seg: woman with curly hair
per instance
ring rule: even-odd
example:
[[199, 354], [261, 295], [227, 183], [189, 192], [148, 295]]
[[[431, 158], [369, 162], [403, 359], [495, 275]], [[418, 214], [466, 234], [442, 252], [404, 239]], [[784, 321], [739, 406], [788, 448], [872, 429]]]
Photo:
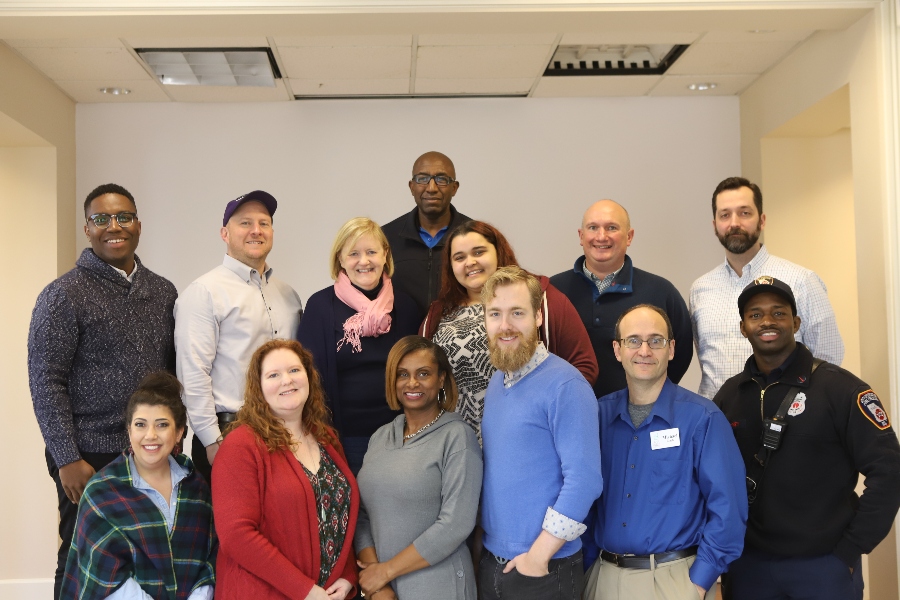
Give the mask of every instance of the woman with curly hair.
[[[419, 332], [440, 345], [448, 356], [459, 388], [459, 405], [456, 410], [476, 431], [480, 440], [480, 427], [487, 385], [495, 370], [489, 356], [483, 309], [480, 296], [484, 283], [499, 268], [518, 264], [514, 251], [502, 233], [490, 224], [480, 221], [467, 221], [448, 234], [443, 251], [440, 298], [432, 304]], [[587, 332], [575, 307], [545, 276], [537, 276], [544, 292], [541, 308], [544, 321], [539, 331], [540, 339], [549, 351], [561, 357], [577, 368], [592, 386], [598, 375], [597, 361]]]
[[329, 420], [320, 379], [311, 354], [296, 341], [277, 339], [265, 343], [255, 351], [248, 368], [243, 405], [216, 458], [213, 468], [214, 512], [221, 545], [217, 563], [217, 599], [254, 599], [343, 600], [349, 596], [358, 577], [352, 545], [359, 506], [359, 492]]

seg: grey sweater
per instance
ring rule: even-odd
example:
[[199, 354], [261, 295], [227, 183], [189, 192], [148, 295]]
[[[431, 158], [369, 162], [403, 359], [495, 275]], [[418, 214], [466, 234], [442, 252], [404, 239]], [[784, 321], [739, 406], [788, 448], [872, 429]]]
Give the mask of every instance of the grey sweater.
[[387, 561], [411, 544], [431, 566], [397, 578], [391, 583], [399, 600], [476, 600], [476, 590], [472, 560], [465, 542], [475, 525], [481, 488], [483, 466], [480, 446], [474, 432], [457, 413], [445, 413], [435, 424], [404, 444], [402, 439], [406, 416], [401, 415], [375, 432], [371, 438], [358, 481], [362, 501], [355, 538], [356, 551], [374, 546], [380, 562]]
[[127, 400], [145, 375], [161, 368], [174, 372], [174, 324], [173, 309], [177, 291], [170, 282], [149, 270], [135, 257], [138, 268], [131, 283], [91, 251], [85, 248], [73, 269], [48, 285], [39, 295], [32, 316], [28, 340], [28, 367], [30, 387], [36, 418], [48, 449], [58, 467], [80, 460], [80, 451], [113, 453], [122, 451], [128, 444], [123, 415]]

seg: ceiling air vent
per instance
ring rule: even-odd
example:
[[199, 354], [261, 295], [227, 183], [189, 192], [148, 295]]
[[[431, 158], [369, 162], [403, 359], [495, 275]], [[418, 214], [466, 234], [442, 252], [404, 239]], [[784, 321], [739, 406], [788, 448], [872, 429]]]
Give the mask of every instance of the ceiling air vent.
[[559, 46], [553, 56], [543, 75], [548, 76], [583, 76], [662, 75], [682, 55], [689, 45], [629, 44], [628, 45], [568, 46]]
[[270, 48], [151, 48], [135, 49], [136, 53], [143, 59], [164, 85], [275, 87], [275, 79], [280, 79], [281, 75]]

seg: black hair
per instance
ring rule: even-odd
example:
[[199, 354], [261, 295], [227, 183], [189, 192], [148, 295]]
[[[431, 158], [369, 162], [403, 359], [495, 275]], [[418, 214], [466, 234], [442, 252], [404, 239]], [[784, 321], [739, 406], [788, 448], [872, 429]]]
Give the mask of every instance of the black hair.
[[141, 405], [152, 406], [163, 406], [171, 412], [176, 428], [184, 429], [187, 424], [187, 413], [181, 398], [183, 387], [176, 377], [165, 371], [156, 371], [145, 376], [129, 399], [126, 407], [125, 414], [126, 429], [130, 428], [131, 422], [137, 407]]
[[97, 187], [88, 194], [84, 203], [85, 216], [87, 216], [91, 202], [98, 197], [107, 194], [115, 194], [123, 196], [129, 199], [136, 209], [136, 204], [133, 195], [125, 188], [117, 184], [111, 183], [107, 183]]

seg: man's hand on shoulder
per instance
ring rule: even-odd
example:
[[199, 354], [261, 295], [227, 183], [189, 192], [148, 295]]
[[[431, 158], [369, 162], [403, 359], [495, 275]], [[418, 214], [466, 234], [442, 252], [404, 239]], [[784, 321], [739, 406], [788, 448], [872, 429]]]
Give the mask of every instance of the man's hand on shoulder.
[[79, 460], [59, 468], [59, 475], [62, 487], [68, 498], [73, 504], [78, 504], [88, 481], [95, 473], [94, 468], [84, 460]]

